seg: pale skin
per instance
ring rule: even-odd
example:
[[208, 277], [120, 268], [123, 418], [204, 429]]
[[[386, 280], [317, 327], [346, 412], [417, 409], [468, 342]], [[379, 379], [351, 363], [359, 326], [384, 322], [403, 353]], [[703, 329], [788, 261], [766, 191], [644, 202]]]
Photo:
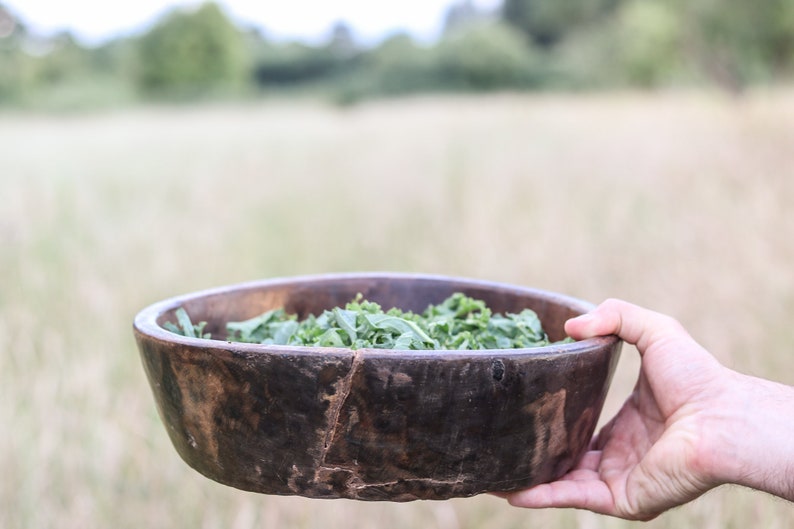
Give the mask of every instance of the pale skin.
[[561, 507], [579, 508], [628, 519], [649, 520], [669, 509], [692, 500], [713, 488], [726, 483], [745, 485], [794, 502], [794, 387], [742, 374], [726, 367], [696, 342], [677, 321], [669, 317], [620, 300], [607, 300], [590, 313], [567, 321], [566, 333], [577, 339], [615, 334], [638, 349], [641, 356], [641, 368], [636, 386], [616, 416], [603, 427], [578, 465], [559, 480], [502, 496], [515, 506], [532, 508]]

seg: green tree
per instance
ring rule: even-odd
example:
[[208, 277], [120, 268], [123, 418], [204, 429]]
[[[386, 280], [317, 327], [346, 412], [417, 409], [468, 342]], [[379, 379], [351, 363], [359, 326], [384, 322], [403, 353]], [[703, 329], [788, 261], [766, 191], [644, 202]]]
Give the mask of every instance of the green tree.
[[337, 21], [331, 28], [329, 33], [328, 42], [326, 46], [332, 54], [342, 59], [346, 59], [355, 55], [358, 51], [358, 46], [355, 40], [352, 28], [344, 21]]
[[12, 13], [5, 8], [0, 3], [0, 103], [6, 102], [17, 94], [19, 90], [20, 64], [20, 53], [18, 47], [18, 30], [16, 20]]
[[361, 58], [364, 53], [355, 40], [352, 29], [345, 22], [337, 22], [330, 28], [325, 45], [313, 46], [299, 42], [278, 43], [269, 41], [262, 36], [253, 44], [253, 79], [260, 88], [266, 88], [302, 84], [326, 84], [349, 74], [358, 67]]
[[319, 48], [296, 42], [284, 44], [263, 44], [261, 48], [257, 53], [258, 57], [253, 69], [254, 78], [257, 84], [263, 88], [316, 82], [320, 80], [330, 78], [333, 74], [338, 62], [337, 58], [332, 54], [328, 48]]
[[500, 22], [493, 22], [471, 25], [445, 35], [437, 47], [438, 61], [440, 72], [451, 86], [468, 89], [483, 90], [496, 89], [532, 85], [537, 71], [537, 55], [522, 35], [512, 28]]
[[779, 77], [794, 68], [794, 3], [790, 0], [765, 0], [759, 3], [748, 0], [699, 0], [693, 3], [676, 0], [676, 5], [684, 14], [684, 19], [690, 21], [687, 32], [691, 56], [709, 78], [732, 91], [739, 91], [748, 84]]
[[239, 88], [247, 76], [246, 48], [242, 33], [231, 22], [216, 3], [209, 2], [194, 11], [174, 10], [140, 39], [139, 46], [139, 84], [144, 91], [151, 94], [187, 96], [198, 95]]
[[645, 0], [631, 0], [622, 7], [618, 14], [618, 57], [625, 77], [630, 83], [646, 87], [656, 86], [669, 81], [682, 69], [683, 55], [683, 22], [680, 17], [680, 11], [673, 8], [668, 2], [652, 2]]
[[569, 34], [582, 25], [589, 23], [598, 18], [611, 15], [619, 4], [621, 0], [504, 0], [502, 8], [502, 18], [509, 24], [523, 32], [535, 43], [544, 47], [549, 47], [558, 43]]
[[55, 85], [87, 76], [91, 71], [90, 51], [80, 45], [70, 32], [62, 32], [48, 39], [49, 51], [36, 59], [37, 64], [36, 79], [41, 86]]
[[390, 36], [367, 54], [364, 61], [364, 69], [374, 78], [372, 90], [378, 93], [395, 94], [434, 90], [438, 90], [442, 82], [437, 62], [430, 50], [418, 45], [407, 33], [399, 33]]
[[468, 25], [482, 23], [494, 17], [493, 14], [487, 11], [479, 8], [474, 4], [473, 0], [459, 0], [451, 4], [446, 10], [444, 17], [443, 28], [444, 33], [449, 33], [463, 28]]
[[33, 86], [36, 80], [36, 64], [34, 59], [22, 51], [22, 44], [28, 37], [27, 29], [10, 10], [0, 4], [0, 104], [14, 103]]

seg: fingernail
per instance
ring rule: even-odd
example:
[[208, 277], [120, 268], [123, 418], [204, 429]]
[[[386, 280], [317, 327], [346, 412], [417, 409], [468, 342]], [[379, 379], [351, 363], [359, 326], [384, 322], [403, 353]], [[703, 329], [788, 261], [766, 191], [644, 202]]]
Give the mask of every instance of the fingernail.
[[594, 317], [590, 313], [586, 313], [573, 318], [568, 321], [573, 321], [574, 319], [577, 323], [582, 324], [587, 324], [593, 321]]

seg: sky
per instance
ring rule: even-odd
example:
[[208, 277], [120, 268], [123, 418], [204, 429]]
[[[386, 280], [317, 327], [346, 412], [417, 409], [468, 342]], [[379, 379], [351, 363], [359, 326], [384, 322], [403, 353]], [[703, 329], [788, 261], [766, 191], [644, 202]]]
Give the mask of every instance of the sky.
[[[324, 37], [335, 22], [343, 21], [352, 27], [357, 38], [363, 41], [375, 42], [396, 31], [407, 31], [420, 40], [431, 40], [438, 34], [446, 8], [454, 0], [400, 0], [388, 3], [369, 0], [222, 0], [217, 1], [236, 22], [261, 27], [272, 38], [315, 40]], [[188, 6], [200, 3], [196, 0], [141, 0], [114, 2], [99, 0], [0, 0], [35, 33], [46, 35], [65, 30], [72, 31], [84, 44], [99, 44], [114, 37], [137, 33], [146, 29], [164, 12], [177, 5]], [[485, 8], [494, 8], [500, 4], [500, 0], [473, 0], [474, 5]]]

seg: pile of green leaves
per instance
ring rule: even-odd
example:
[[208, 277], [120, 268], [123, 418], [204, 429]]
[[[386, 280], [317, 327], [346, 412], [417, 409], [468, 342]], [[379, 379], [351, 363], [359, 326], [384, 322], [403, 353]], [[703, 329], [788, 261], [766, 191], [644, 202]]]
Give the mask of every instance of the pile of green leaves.
[[[471, 298], [461, 293], [456, 293], [437, 305], [431, 305], [420, 314], [393, 308], [384, 312], [379, 304], [363, 299], [360, 294], [342, 308], [338, 307], [325, 311], [318, 316], [310, 315], [300, 322], [295, 314], [288, 314], [282, 309], [274, 309], [246, 321], [226, 323], [227, 341], [263, 344], [349, 348], [353, 349], [374, 348], [405, 350], [456, 350], [525, 348], [542, 346], [551, 344], [535, 311], [526, 309], [517, 314], [493, 314], [483, 301]], [[182, 335], [209, 338], [203, 333], [204, 323], [193, 325], [184, 309], [177, 310], [178, 326], [167, 322], [166, 329]]]

